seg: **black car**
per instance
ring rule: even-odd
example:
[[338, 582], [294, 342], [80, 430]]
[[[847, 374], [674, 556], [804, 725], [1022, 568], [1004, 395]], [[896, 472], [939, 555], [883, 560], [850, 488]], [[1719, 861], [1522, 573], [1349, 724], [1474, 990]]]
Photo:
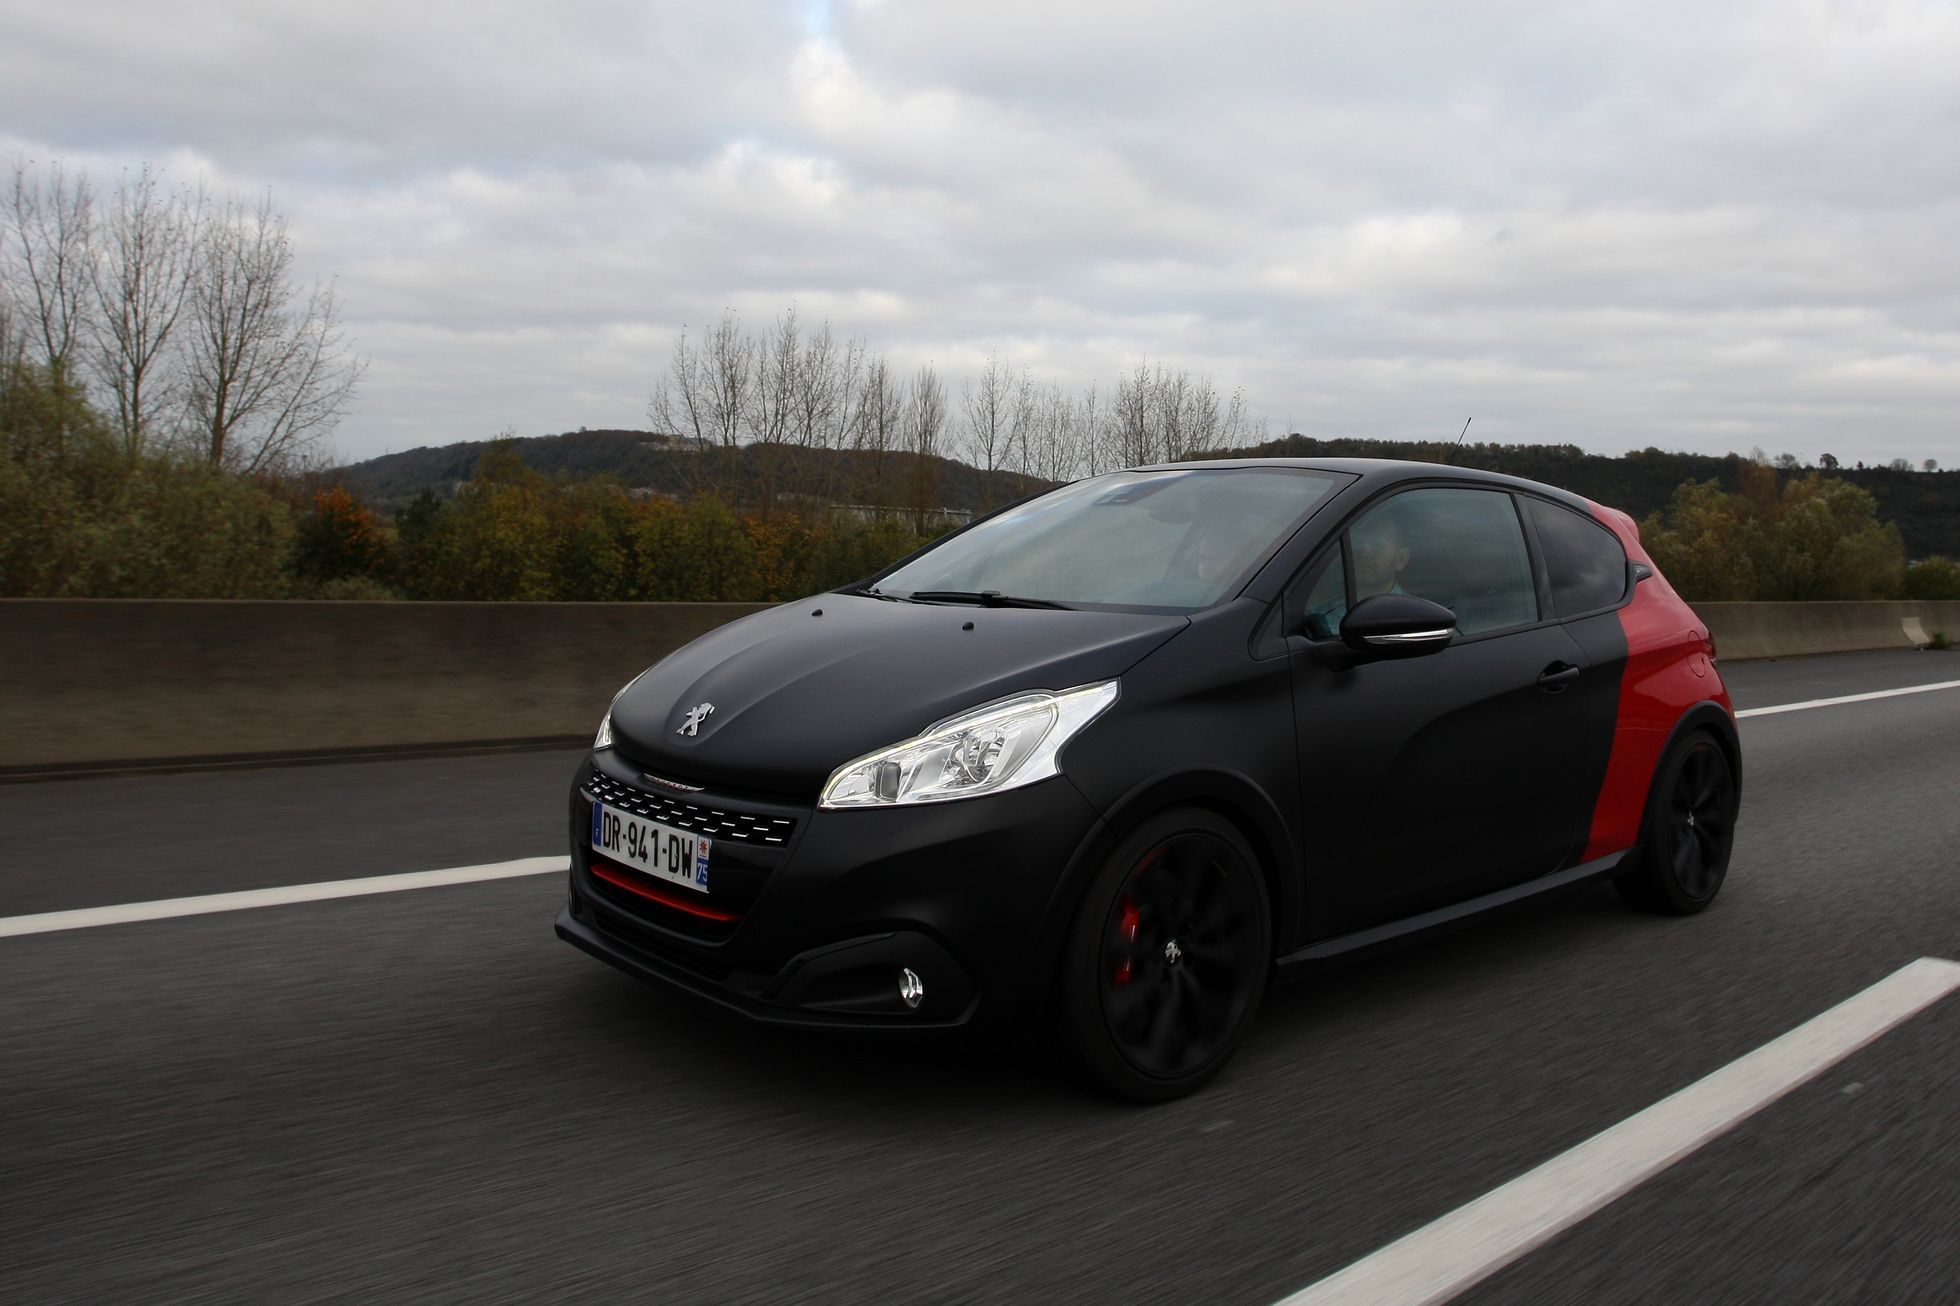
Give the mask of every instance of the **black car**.
[[635, 975], [690, 991], [762, 1023], [857, 1028], [1047, 1031], [1104, 1085], [1139, 1099], [1165, 1099], [1197, 1088], [1231, 1057], [1275, 973], [1366, 949], [1587, 878], [1610, 876], [1634, 902], [1679, 913], [1707, 906], [1725, 875], [1741, 781], [1736, 729], [1706, 630], [1651, 565], [1627, 516], [1541, 484], [1443, 466], [1356, 460], [1176, 464], [1093, 477], [1025, 501], [943, 539], [860, 584], [753, 615], [710, 632], [649, 668], [614, 699], [571, 795], [571, 890], [555, 928], [568, 941]]

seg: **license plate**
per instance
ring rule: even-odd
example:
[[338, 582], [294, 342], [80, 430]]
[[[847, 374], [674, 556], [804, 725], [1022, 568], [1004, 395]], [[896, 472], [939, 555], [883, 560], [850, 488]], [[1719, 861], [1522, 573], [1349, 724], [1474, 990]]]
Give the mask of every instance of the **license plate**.
[[709, 861], [712, 841], [709, 837], [668, 827], [595, 801], [592, 806], [590, 843], [593, 849], [620, 864], [660, 880], [705, 893], [709, 892]]

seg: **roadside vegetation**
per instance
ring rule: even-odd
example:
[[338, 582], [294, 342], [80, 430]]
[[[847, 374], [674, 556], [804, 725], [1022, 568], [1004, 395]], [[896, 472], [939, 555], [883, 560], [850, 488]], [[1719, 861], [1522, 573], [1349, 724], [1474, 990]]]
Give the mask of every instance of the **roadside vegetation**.
[[[0, 369], [0, 595], [23, 597], [262, 598], [631, 601], [777, 601], [823, 590], [876, 571], [953, 525], [942, 515], [920, 530], [910, 510], [864, 515], [815, 504], [769, 512], [731, 505], [710, 492], [678, 496], [633, 491], [607, 475], [546, 474], [526, 465], [513, 439], [490, 442], [468, 478], [441, 495], [426, 487], [391, 512], [379, 511], [324, 473], [228, 471], [186, 450], [163, 448], [130, 456], [109, 419], [33, 363]], [[1960, 599], [1960, 564], [1941, 556], [1906, 565], [1897, 526], [1880, 521], [1874, 496], [1854, 485], [1815, 474], [1782, 479], [1762, 467], [1734, 493], [1711, 481], [1686, 481], [1666, 507], [1642, 521], [1642, 538], [1675, 585], [1690, 601], [1794, 599]]]
[[0, 596], [632, 601], [777, 601], [821, 590], [874, 572], [957, 524], [1049, 484], [1143, 463], [1233, 455], [1405, 456], [1539, 478], [1642, 515], [1647, 546], [1688, 600], [1960, 599], [1960, 479], [1928, 464], [1843, 468], [1827, 453], [1810, 469], [1790, 455], [1712, 458], [1647, 450], [1610, 460], [1571, 447], [1267, 438], [1241, 391], [1223, 395], [1208, 377], [1143, 359], [1109, 386], [1064, 390], [992, 354], [976, 374], [951, 385], [931, 363], [903, 373], [862, 341], [803, 323], [792, 308], [758, 331], [731, 315], [702, 331], [680, 333], [649, 403], [650, 432], [608, 431], [417, 450], [334, 471], [324, 441], [353, 401], [363, 369], [343, 344], [333, 286], [298, 282], [285, 220], [270, 204], [170, 187], [144, 169], [99, 192], [84, 175], [17, 165], [0, 200]]
[[180, 449], [128, 455], [101, 414], [33, 364], [17, 364], [0, 372], [0, 597], [421, 599], [474, 600], [772, 601], [825, 589], [869, 573], [925, 543], [905, 514], [865, 522], [842, 515], [741, 514], [707, 493], [682, 500], [634, 494], [608, 478], [548, 477], [524, 466], [509, 441], [493, 443], [452, 499], [425, 491], [388, 518], [319, 474], [227, 471]]

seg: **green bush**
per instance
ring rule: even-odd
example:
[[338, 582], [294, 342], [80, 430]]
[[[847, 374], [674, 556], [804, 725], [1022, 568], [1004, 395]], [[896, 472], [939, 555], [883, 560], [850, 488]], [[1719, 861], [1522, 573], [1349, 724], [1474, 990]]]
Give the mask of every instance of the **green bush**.
[[1672, 584], [1690, 601], [1857, 600], [1895, 597], [1905, 586], [1903, 547], [1896, 525], [1878, 521], [1876, 501], [1870, 493], [1849, 482], [1812, 475], [1784, 481], [1779, 495], [1772, 477], [1745, 477], [1742, 492], [1727, 493], [1714, 481], [1685, 483], [1678, 488], [1667, 508], [1642, 522], [1642, 541]]
[[66, 387], [34, 368], [14, 367], [0, 381], [0, 595], [31, 597], [284, 598], [291, 590], [284, 564], [295, 527], [290, 507], [265, 487], [192, 459], [161, 455], [130, 456], [109, 435], [106, 423]]
[[385, 525], [341, 486], [306, 494], [215, 469], [203, 460], [126, 453], [75, 390], [30, 367], [0, 372], [0, 595], [46, 597], [263, 598], [635, 601], [783, 601], [862, 578], [927, 542], [897, 516], [870, 523], [842, 515], [781, 513], [741, 517], [716, 498], [636, 497], [609, 480], [550, 478], [523, 466], [512, 441], [493, 442], [454, 502], [426, 489]]
[[1960, 600], [1960, 564], [1941, 555], [1914, 562], [1906, 568], [1903, 589], [1904, 597], [1911, 600]]

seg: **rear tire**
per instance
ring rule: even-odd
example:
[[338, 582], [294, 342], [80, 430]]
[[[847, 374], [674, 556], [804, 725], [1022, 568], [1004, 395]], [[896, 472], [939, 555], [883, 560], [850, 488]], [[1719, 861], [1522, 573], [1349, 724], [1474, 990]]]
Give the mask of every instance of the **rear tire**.
[[1260, 1004], [1272, 967], [1271, 909], [1256, 858], [1237, 828], [1217, 814], [1197, 807], [1163, 811], [1140, 825], [1117, 845], [1086, 891], [1071, 928], [1060, 978], [1059, 1009], [1063, 1050], [1093, 1081], [1118, 1094], [1142, 1102], [1166, 1101], [1195, 1091], [1214, 1076], [1237, 1050]]
[[1699, 729], [1682, 736], [1658, 768], [1643, 824], [1642, 845], [1632, 866], [1614, 879], [1615, 887], [1629, 904], [1668, 914], [1685, 915], [1702, 911], [1714, 901], [1725, 879], [1733, 843], [1738, 798], [1733, 769], [1723, 748], [1709, 731]]

